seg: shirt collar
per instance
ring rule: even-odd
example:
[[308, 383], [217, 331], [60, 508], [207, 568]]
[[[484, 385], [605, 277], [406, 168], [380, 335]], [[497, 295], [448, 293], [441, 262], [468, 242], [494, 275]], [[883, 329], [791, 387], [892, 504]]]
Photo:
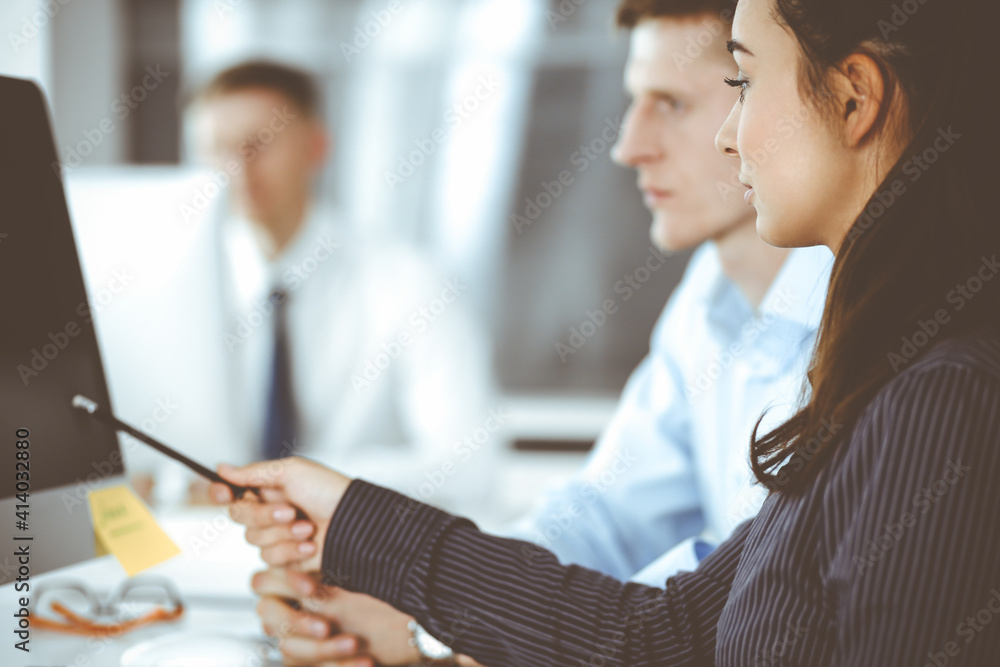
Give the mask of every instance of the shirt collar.
[[333, 208], [327, 205], [310, 205], [302, 226], [290, 243], [277, 257], [270, 259], [261, 247], [260, 233], [249, 220], [242, 216], [232, 215], [224, 217], [221, 227], [223, 251], [230, 284], [237, 302], [242, 310], [252, 307], [257, 300], [265, 297], [271, 289], [281, 286], [281, 278], [287, 270], [300, 263], [315, 247], [317, 238], [323, 235], [335, 235], [338, 229]]
[[818, 331], [825, 304], [826, 294], [833, 262], [833, 254], [824, 246], [792, 249], [776, 275], [755, 314], [746, 298], [736, 285], [723, 271], [715, 244], [709, 241], [705, 259], [710, 262], [712, 278], [702, 294], [710, 312], [717, 312], [727, 323], [739, 322], [770, 311], [779, 319], [798, 326], [808, 331]]
[[815, 331], [819, 328], [825, 304], [828, 285], [833, 262], [833, 255], [827, 247], [823, 246], [792, 249], [764, 297], [758, 312], [771, 310], [787, 321], [797, 324], [806, 330]]

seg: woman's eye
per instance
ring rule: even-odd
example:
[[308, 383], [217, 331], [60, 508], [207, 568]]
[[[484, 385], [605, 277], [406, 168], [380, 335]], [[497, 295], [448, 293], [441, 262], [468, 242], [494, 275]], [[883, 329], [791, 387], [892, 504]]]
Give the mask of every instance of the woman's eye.
[[727, 76], [724, 80], [726, 84], [732, 87], [738, 87], [741, 89], [740, 94], [740, 103], [743, 103], [745, 99], [747, 87], [749, 83], [749, 80], [745, 78], [734, 79]]

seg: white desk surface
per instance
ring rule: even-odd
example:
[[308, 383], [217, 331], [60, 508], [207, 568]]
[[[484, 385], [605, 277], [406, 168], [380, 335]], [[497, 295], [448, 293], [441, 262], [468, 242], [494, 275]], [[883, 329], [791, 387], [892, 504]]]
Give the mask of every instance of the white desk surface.
[[[222, 508], [199, 508], [157, 515], [158, 522], [182, 550], [181, 554], [143, 573], [167, 577], [176, 585], [186, 606], [185, 614], [179, 621], [145, 627], [113, 639], [83, 637], [33, 629], [30, 638], [30, 654], [15, 649], [13, 614], [20, 594], [15, 592], [12, 584], [0, 587], [0, 616], [6, 620], [0, 628], [0, 664], [4, 667], [119, 667], [122, 653], [130, 647], [163, 634], [195, 630], [202, 630], [246, 637], [264, 637], [255, 611], [256, 599], [248, 584], [252, 573], [265, 567], [256, 550], [245, 543], [243, 527], [233, 523]], [[113, 556], [106, 556], [45, 574], [31, 576], [32, 590], [41, 580], [63, 578], [83, 580], [99, 593], [105, 594], [127, 577], [124, 570]]]

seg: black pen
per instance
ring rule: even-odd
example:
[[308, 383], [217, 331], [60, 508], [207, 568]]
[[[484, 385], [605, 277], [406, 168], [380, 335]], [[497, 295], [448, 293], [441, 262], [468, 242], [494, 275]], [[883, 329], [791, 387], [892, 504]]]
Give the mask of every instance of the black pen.
[[107, 410], [103, 409], [93, 400], [78, 394], [72, 400], [73, 407], [80, 409], [97, 418], [112, 428], [122, 431], [146, 444], [169, 457], [183, 464], [195, 472], [212, 481], [227, 485], [231, 490], [235, 499], [241, 499], [247, 491], [253, 492], [263, 502], [263, 497], [259, 487], [245, 487], [236, 485], [226, 480], [215, 472], [191, 459], [170, 447], [158, 441], [117, 418]]

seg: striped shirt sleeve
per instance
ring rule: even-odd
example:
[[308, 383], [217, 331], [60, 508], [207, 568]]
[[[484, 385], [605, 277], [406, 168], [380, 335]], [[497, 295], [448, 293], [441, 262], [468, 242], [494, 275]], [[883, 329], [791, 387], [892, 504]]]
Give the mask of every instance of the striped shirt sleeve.
[[326, 581], [379, 598], [414, 616], [432, 634], [458, 651], [490, 666], [561, 665], [710, 665], [714, 663], [715, 633], [749, 527], [746, 522], [693, 573], [682, 573], [668, 580], [664, 589], [623, 582], [578, 566], [562, 566], [551, 553], [531, 543], [485, 535], [469, 521], [360, 480], [353, 481], [330, 523], [324, 547], [323, 570]]

